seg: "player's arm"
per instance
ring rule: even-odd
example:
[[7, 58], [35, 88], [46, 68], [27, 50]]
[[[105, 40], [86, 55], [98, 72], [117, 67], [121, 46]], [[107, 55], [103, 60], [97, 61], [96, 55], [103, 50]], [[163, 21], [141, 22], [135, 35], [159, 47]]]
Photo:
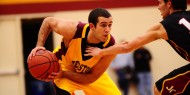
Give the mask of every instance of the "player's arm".
[[44, 44], [50, 32], [53, 32], [51, 31], [55, 32], [60, 35], [64, 36], [64, 39], [71, 40], [74, 35], [76, 31], [78, 22], [75, 22], [64, 19], [52, 17], [49, 17], [45, 18], [43, 22], [39, 31], [37, 45], [35, 46], [44, 46]]
[[167, 40], [168, 39], [166, 30], [164, 28], [162, 25], [163, 24], [158, 23], [158, 24], [154, 26], [148, 30], [143, 34], [128, 42], [124, 43], [120, 43], [115, 45], [108, 48], [103, 49], [92, 47], [89, 48], [85, 51], [89, 53], [84, 55], [86, 56], [91, 56], [104, 55], [115, 54], [122, 53], [126, 53], [134, 50], [145, 45], [146, 44], [158, 39], [163, 39]]
[[76, 31], [78, 22], [70, 21], [63, 19], [52, 17], [48, 17], [44, 19], [41, 26], [38, 34], [38, 38], [36, 46], [31, 52], [29, 55], [29, 59], [31, 59], [31, 57], [35, 55], [36, 51], [40, 49], [45, 49], [44, 46], [45, 43], [48, 36], [49, 36], [50, 32], [55, 32], [63, 36], [65, 40], [70, 41], [74, 35]]
[[102, 57], [96, 65], [92, 68], [90, 72], [86, 74], [82, 74], [70, 71], [62, 71], [60, 75], [59, 74], [59, 78], [67, 78], [71, 80], [79, 83], [82, 83], [86, 84], [91, 83], [97, 80], [106, 70], [110, 64], [113, 59], [114, 59], [115, 55], [109, 55]]

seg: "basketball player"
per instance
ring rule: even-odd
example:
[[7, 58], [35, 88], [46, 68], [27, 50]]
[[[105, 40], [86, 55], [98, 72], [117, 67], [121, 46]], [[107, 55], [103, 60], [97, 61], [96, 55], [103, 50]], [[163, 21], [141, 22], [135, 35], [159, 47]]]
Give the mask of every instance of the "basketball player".
[[111, 15], [106, 9], [102, 8], [96, 8], [90, 12], [88, 19], [89, 23], [85, 23], [78, 21], [69, 21], [69, 20], [52, 17], [45, 18], [39, 31], [38, 40], [35, 48], [30, 53], [28, 58], [31, 59], [35, 54], [37, 50], [41, 49], [45, 49], [44, 45], [47, 37], [51, 31], [53, 31], [63, 36], [63, 38], [60, 46], [55, 49], [54, 52], [59, 59], [62, 68], [60, 73], [53, 73], [49, 77], [49, 79], [54, 79], [54, 82], [56, 91], [56, 95], [114, 95], [121, 95], [119, 90], [114, 83], [110, 78], [106, 72], [105, 72], [115, 55], [110, 55], [101, 57], [101, 56], [92, 57], [84, 56], [85, 50], [88, 46], [95, 46], [101, 48], [105, 48], [115, 44], [115, 40], [110, 33], [113, 21], [113, 19]]
[[[146, 32], [142, 35], [136, 38], [131, 41], [115, 45], [105, 49], [101, 49], [93, 47], [91, 47], [86, 50], [89, 54], [84, 55], [87, 56], [94, 55], [92, 56], [101, 55], [105, 55], [123, 53], [129, 52], [143, 46], [144, 45], [158, 39], [163, 39], [167, 41], [175, 50], [179, 55], [188, 61], [190, 61], [190, 11], [186, 11], [187, 5], [187, 0], [158, 0], [159, 4], [158, 8], [160, 11], [163, 18], [163, 20], [159, 23], [152, 27]], [[162, 78], [155, 83], [155, 87], [154, 91], [155, 95], [190, 95], [190, 64], [188, 64], [184, 66], [174, 70], [167, 75]]]

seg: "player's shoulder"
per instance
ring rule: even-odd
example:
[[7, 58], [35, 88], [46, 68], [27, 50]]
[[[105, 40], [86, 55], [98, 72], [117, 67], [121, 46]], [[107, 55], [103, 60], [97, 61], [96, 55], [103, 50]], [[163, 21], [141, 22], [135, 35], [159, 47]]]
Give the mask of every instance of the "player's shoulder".
[[[77, 27], [76, 32], [74, 36], [74, 38], [81, 38], [82, 36], [83, 30], [88, 30], [88, 26], [87, 28], [88, 24], [89, 23], [84, 23], [79, 21], [77, 24]], [[85, 31], [85, 33], [86, 33], [86, 32]]]
[[83, 29], [85, 25], [89, 24], [87, 23], [81, 22], [79, 21], [77, 25], [77, 28], [81, 29], [79, 28]]

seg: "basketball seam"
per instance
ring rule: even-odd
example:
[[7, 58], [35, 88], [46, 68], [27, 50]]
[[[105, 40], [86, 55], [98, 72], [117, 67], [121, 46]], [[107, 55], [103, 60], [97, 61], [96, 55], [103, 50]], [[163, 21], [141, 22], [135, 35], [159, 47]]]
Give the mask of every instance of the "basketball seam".
[[[48, 59], [49, 62], [45, 62], [48, 63], [50, 63], [50, 64], [46, 70], [40, 75], [35, 78], [38, 78], [40, 77], [41, 79], [41, 76], [45, 75], [49, 70], [51, 66], [51, 64], [50, 58], [46, 57], [48, 56], [39, 55], [37, 56], [42, 56]], [[48, 53], [49, 55], [49, 52]]]
[[[49, 54], [53, 52], [48, 51], [48, 53], [51, 57], [52, 60], [55, 60], [51, 54]], [[54, 62], [49, 64], [53, 66], [53, 72], [55, 70], [55, 66], [51, 64], [54, 64]], [[54, 57], [56, 57], [55, 55]]]
[[[42, 65], [50, 62], [45, 62], [34, 66], [31, 66], [29, 69], [33, 68], [37, 66]], [[49, 61], [52, 62], [58, 62], [56, 61]]]
[[[50, 61], [50, 58], [45, 56], [49, 61], [50, 64], [48, 68], [44, 73], [37, 77], [38, 78], [44, 75], [44, 74], [48, 74], [47, 73], [51, 67], [52, 66], [54, 66], [52, 68], [54, 69], [52, 70], [53, 72], [55, 68], [54, 65], [52, 65], [52, 62], [58, 62], [56, 61]], [[50, 53], [51, 52], [47, 50], [46, 52], [48, 53], [52, 60], [54, 60], [54, 59]]]

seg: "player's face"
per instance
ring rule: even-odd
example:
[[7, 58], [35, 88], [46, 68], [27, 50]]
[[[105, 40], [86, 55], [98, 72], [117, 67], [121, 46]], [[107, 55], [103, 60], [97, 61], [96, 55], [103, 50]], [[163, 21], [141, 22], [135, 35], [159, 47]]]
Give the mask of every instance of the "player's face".
[[163, 19], [169, 15], [170, 13], [169, 9], [170, 5], [168, 2], [170, 2], [169, 0], [166, 4], [164, 1], [165, 0], [158, 0], [159, 3], [158, 8], [160, 11], [161, 15]]
[[96, 27], [94, 32], [95, 32], [96, 37], [99, 41], [104, 42], [106, 41], [108, 36], [110, 33], [113, 21], [111, 20], [114, 18], [111, 17], [107, 18], [103, 17], [99, 17], [98, 20]]

